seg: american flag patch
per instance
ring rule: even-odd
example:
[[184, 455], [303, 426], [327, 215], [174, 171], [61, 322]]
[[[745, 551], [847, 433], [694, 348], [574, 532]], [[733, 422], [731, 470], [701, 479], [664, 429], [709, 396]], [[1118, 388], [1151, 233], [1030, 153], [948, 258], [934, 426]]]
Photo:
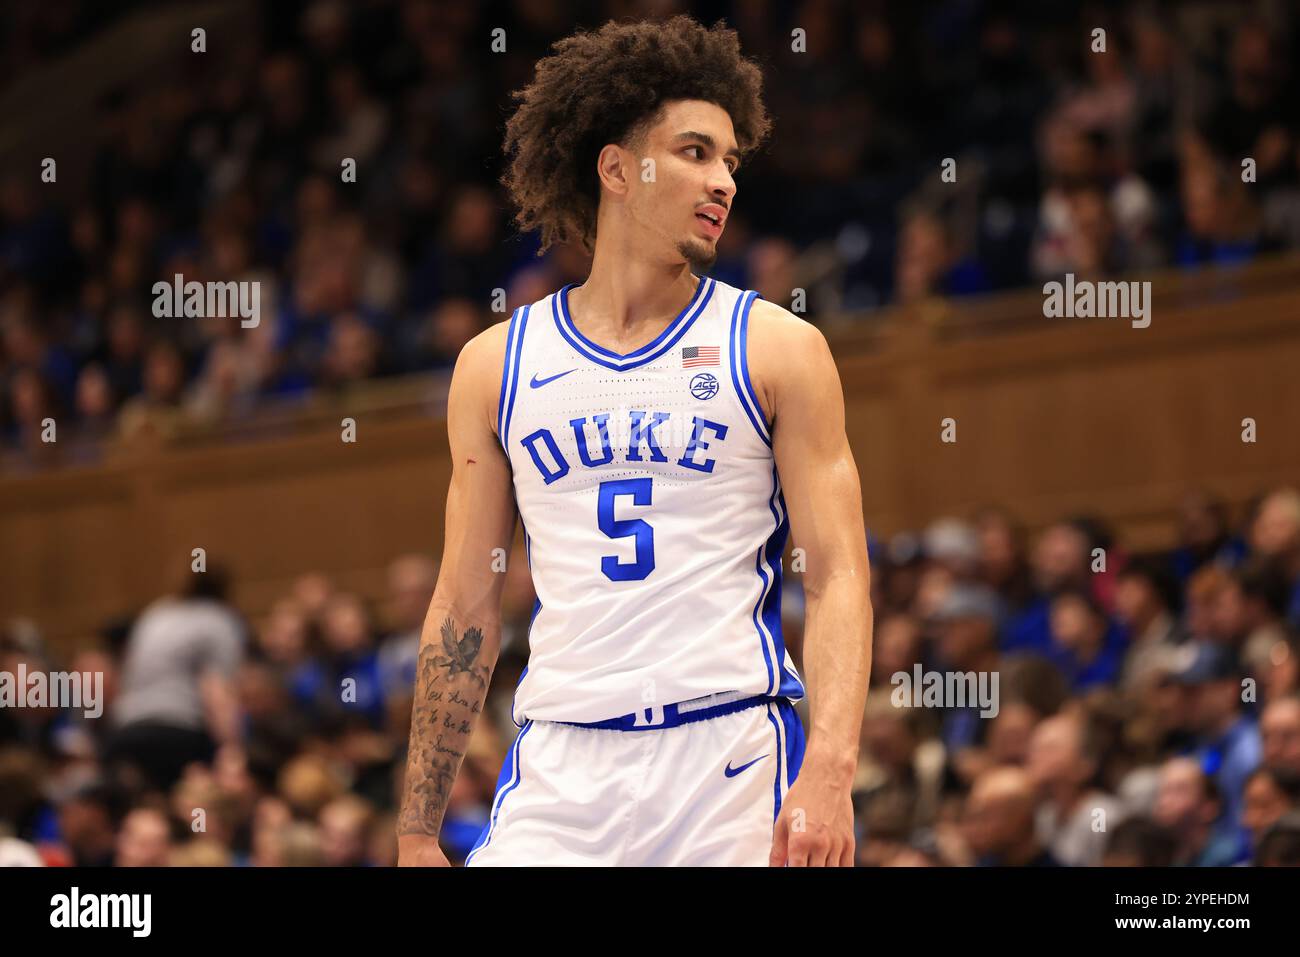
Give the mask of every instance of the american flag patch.
[[711, 366], [718, 366], [720, 362], [720, 346], [692, 346], [682, 348], [682, 368], [689, 368]]

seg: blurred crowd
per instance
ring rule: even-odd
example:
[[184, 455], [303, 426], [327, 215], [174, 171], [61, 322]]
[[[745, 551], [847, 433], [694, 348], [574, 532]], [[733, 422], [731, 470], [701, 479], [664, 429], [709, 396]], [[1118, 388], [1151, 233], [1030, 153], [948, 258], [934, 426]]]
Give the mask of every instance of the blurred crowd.
[[[391, 562], [384, 599], [375, 605], [315, 572], [298, 577], [260, 620], [250, 621], [228, 600], [229, 580], [222, 569], [212, 568], [124, 621], [112, 622], [63, 659], [51, 653], [32, 622], [11, 621], [0, 642], [0, 671], [15, 675], [68, 670], [103, 676], [102, 715], [87, 717], [84, 707], [0, 707], [0, 864], [107, 865], [355, 866], [396, 864], [396, 808], [400, 801], [419, 639], [437, 576], [437, 564], [427, 556], [410, 553]], [[507, 576], [501, 656], [493, 687], [497, 693], [483, 717], [452, 797], [447, 831], [463, 841], [465, 828], [484, 816], [508, 738], [510, 697], [527, 656], [526, 632], [534, 596], [522, 550]]]
[[[1029, 541], [1008, 513], [995, 507], [870, 544], [876, 620], [873, 673], [853, 791], [861, 866], [1300, 866], [1300, 491], [1281, 487], [1260, 496], [1238, 517], [1210, 494], [1190, 492], [1180, 506], [1179, 544], [1168, 553], [1132, 554], [1097, 520], [1082, 515], [1052, 523]], [[0, 708], [0, 862], [60, 865], [392, 865], [419, 635], [438, 572], [433, 559], [413, 553], [392, 562], [383, 600], [373, 605], [319, 574], [302, 575], [255, 621], [228, 602], [225, 576], [215, 568], [60, 657], [45, 646], [33, 622], [9, 622], [0, 647], [0, 672], [71, 670], [104, 675], [103, 717], [89, 718], [75, 708]], [[535, 596], [522, 552], [511, 560], [504, 592], [502, 649], [483, 712], [449, 802], [441, 840], [450, 860], [461, 862], [487, 822], [499, 768], [514, 736], [511, 699], [527, 657], [527, 628]], [[996, 697], [917, 700], [899, 693], [901, 676], [997, 676]], [[787, 644], [800, 659], [804, 608], [798, 574], [788, 574], [781, 608]]]
[[[570, 248], [535, 257], [536, 237], [515, 235], [499, 186], [501, 130], [511, 99], [553, 40], [612, 17], [675, 13], [679, 2], [518, 0], [480, 5], [411, 0], [256, 3], [255, 22], [236, 37], [215, 28], [203, 56], [175, 50], [138, 81], [102, 88], [77, 150], [88, 172], [49, 184], [11, 167], [0, 176], [0, 433], [15, 462], [41, 459], [44, 419], [58, 422], [63, 460], [94, 461], [109, 440], [240, 420], [276, 397], [290, 399], [379, 377], [448, 368], [467, 339], [504, 316], [493, 290], [506, 290], [505, 305], [531, 301], [585, 275], [587, 259]], [[810, 285], [809, 315], [1018, 287], [1065, 273], [1113, 274], [1164, 266], [1229, 266], [1300, 244], [1300, 101], [1290, 95], [1300, 19], [1287, 3], [1186, 0], [1178, 3], [1030, 2], [845, 3], [809, 0], [802, 3], [696, 3], [689, 10], [706, 23], [724, 15], [766, 70], [775, 137], [744, 173], [713, 276], [789, 305], [795, 286]], [[11, 82], [49, 65], [115, 21], [166, 5], [59, 0], [0, 12], [3, 73]], [[179, 273], [187, 280], [261, 282], [261, 323], [246, 330], [235, 320], [155, 318], [151, 287]], [[802, 264], [811, 249], [829, 250], [834, 267], [811, 276]], [[356, 161], [356, 183], [341, 180], [343, 158]], [[940, 180], [941, 162], [955, 159], [955, 183]], [[505, 29], [506, 51], [490, 49], [494, 28]], [[793, 29], [805, 30], [806, 51], [792, 51]], [[1105, 29], [1105, 52], [1093, 52], [1095, 28]]]
[[[1049, 525], [1027, 550], [1022, 533], [1006, 511], [990, 507], [967, 521], [945, 518], [916, 535], [899, 536], [878, 548], [875, 657], [855, 794], [863, 863], [877, 865], [1156, 866], [1300, 865], [1300, 492], [1284, 487], [1257, 497], [1237, 523], [1213, 496], [1193, 492], [1180, 505], [1180, 545], [1169, 553], [1131, 554], [1101, 522], [1083, 515]], [[996, 707], [949, 692], [939, 708], [911, 708], [897, 677], [918, 667], [942, 675], [998, 675]]]

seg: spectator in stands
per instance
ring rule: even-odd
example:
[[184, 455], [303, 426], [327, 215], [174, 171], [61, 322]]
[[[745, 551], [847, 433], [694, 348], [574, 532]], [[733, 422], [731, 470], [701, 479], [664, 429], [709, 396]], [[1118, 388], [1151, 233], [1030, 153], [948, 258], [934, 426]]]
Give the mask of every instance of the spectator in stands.
[[374, 330], [352, 314], [347, 314], [335, 318], [331, 323], [328, 349], [322, 359], [322, 385], [339, 387], [357, 383], [373, 376], [380, 363], [380, 345]]
[[1128, 633], [1128, 645], [1122, 671], [1122, 686], [1127, 692], [1143, 692], [1152, 678], [1160, 660], [1187, 638], [1175, 618], [1177, 595], [1177, 585], [1162, 563], [1152, 560], [1135, 560], [1119, 572], [1116, 594], [1116, 617]]
[[1036, 596], [1023, 611], [1007, 620], [1004, 627], [1002, 645], [1004, 651], [1031, 651], [1050, 656], [1051, 640], [1050, 610], [1052, 596], [1069, 589], [1086, 589], [1089, 584], [1088, 536], [1074, 523], [1060, 522], [1046, 528], [1036, 544], [1031, 557], [1031, 570]]
[[332, 801], [321, 810], [319, 816], [319, 828], [322, 858], [325, 866], [365, 866], [368, 862], [366, 857], [368, 832], [374, 811], [369, 803], [353, 795], [344, 795]]
[[184, 422], [182, 401], [186, 375], [184, 360], [178, 348], [169, 340], [157, 340], [149, 348], [145, 358], [143, 393], [125, 402], [119, 417], [119, 435], [128, 441], [143, 436], [169, 437], [177, 432]]
[[134, 397], [142, 390], [144, 379], [144, 362], [146, 346], [143, 318], [135, 308], [124, 304], [115, 306], [110, 310], [105, 321], [106, 330], [102, 347], [94, 354], [103, 364], [115, 397], [120, 401]]
[[1121, 821], [1110, 833], [1102, 863], [1105, 867], [1167, 867], [1173, 864], [1176, 851], [1175, 839], [1171, 833], [1147, 817], [1135, 816]]
[[921, 629], [915, 618], [905, 613], [895, 613], [876, 620], [873, 634], [872, 687], [887, 695], [891, 687], [892, 676], [901, 672], [910, 674], [914, 664], [921, 662], [923, 653]]
[[1230, 575], [1226, 586], [1218, 592], [1212, 615], [1211, 638], [1237, 651], [1248, 674], [1261, 674], [1279, 645], [1285, 645], [1289, 636], [1283, 623], [1288, 599], [1289, 584], [1274, 566], [1257, 561], [1236, 568]]
[[1041, 720], [1034, 731], [1028, 748], [1026, 770], [1036, 786], [1039, 801], [1035, 824], [1038, 837], [1056, 860], [1065, 866], [1098, 866], [1102, 861], [1105, 830], [1118, 824], [1122, 816], [1122, 808], [1114, 798], [1093, 786], [1099, 771], [1099, 747], [1084, 717], [1077, 713], [1068, 712]]
[[1036, 835], [1035, 820], [1036, 801], [1033, 781], [1025, 771], [1015, 768], [995, 768], [985, 772], [972, 784], [963, 815], [964, 833], [979, 866], [1059, 866], [1058, 862]]
[[167, 867], [225, 867], [232, 866], [234, 862], [228, 849], [213, 838], [197, 837], [172, 848], [167, 859]]
[[113, 790], [99, 783], [87, 783], [64, 797], [58, 808], [57, 835], [61, 845], [66, 848], [73, 865], [81, 867], [109, 866], [114, 859], [120, 812], [120, 796]]
[[167, 816], [156, 808], [141, 807], [129, 812], [123, 821], [117, 840], [115, 867], [158, 867], [167, 866], [171, 848], [170, 824]]
[[[853, 792], [855, 805], [862, 807], [875, 802], [892, 802], [899, 808], [903, 837], [934, 823], [938, 815], [944, 771], [942, 749], [925, 737], [921, 716], [917, 711], [894, 707], [884, 689], [880, 689], [869, 701], [863, 721], [858, 766], [854, 777]], [[870, 840], [877, 836], [868, 830], [864, 838]]]
[[212, 344], [207, 354], [202, 371], [194, 383], [186, 404], [186, 416], [195, 424], [214, 425], [246, 417], [252, 413], [257, 393], [256, 371], [245, 362], [239, 345], [231, 338], [221, 338]]
[[9, 291], [0, 302], [0, 346], [16, 370], [24, 368], [36, 373], [49, 388], [51, 405], [66, 406], [71, 404], [77, 369], [75, 357], [67, 346], [42, 328], [36, 312], [38, 303], [35, 294], [26, 287], [18, 286]]
[[1300, 813], [1292, 812], [1281, 818], [1262, 835], [1256, 852], [1255, 861], [1256, 866], [1269, 866], [1300, 867]]
[[1249, 833], [1252, 848], [1257, 851], [1264, 833], [1287, 813], [1300, 809], [1300, 776], [1287, 772], [1271, 770], [1264, 765], [1254, 770], [1247, 780], [1244, 795], [1243, 823]]
[[[934, 616], [934, 622], [937, 629], [936, 656], [941, 672], [959, 672], [976, 676], [992, 674], [998, 670], [997, 625], [999, 610], [995, 593], [983, 586], [958, 585], [951, 588]], [[939, 738], [953, 757], [964, 749], [981, 743], [987, 730], [979, 702], [967, 702], [964, 707], [950, 700], [945, 709]]]
[[1300, 492], [1293, 488], [1282, 488], [1271, 492], [1261, 503], [1250, 529], [1250, 541], [1252, 553], [1271, 565], [1291, 584], [1288, 602], [1288, 615], [1293, 625], [1300, 626]]
[[1202, 641], [1211, 641], [1214, 635], [1215, 611], [1218, 606], [1219, 594], [1229, 586], [1229, 569], [1216, 564], [1203, 566], [1193, 573], [1187, 582], [1185, 592], [1184, 627], [1190, 637]]
[[1182, 203], [1185, 214], [1185, 228], [1176, 246], [1175, 261], [1185, 267], [1244, 263], [1269, 250], [1273, 245], [1264, 234], [1261, 211], [1247, 184], [1242, 182], [1239, 170], [1226, 168], [1223, 162], [1215, 159], [1207, 162], [1185, 162], [1182, 174]]
[[1248, 18], [1236, 25], [1227, 60], [1227, 82], [1216, 90], [1216, 99], [1201, 124], [1202, 131], [1210, 146], [1222, 155], [1236, 157], [1250, 156], [1256, 159], [1258, 181], [1267, 184], [1289, 173], [1286, 166], [1293, 140], [1294, 115], [1286, 91], [1287, 68], [1280, 58], [1272, 27], [1263, 20]]
[[1153, 815], [1156, 823], [1172, 832], [1177, 843], [1175, 863], [1188, 866], [1228, 866], [1243, 860], [1245, 847], [1236, 828], [1217, 827], [1221, 819], [1222, 803], [1218, 789], [1195, 761], [1189, 758], [1171, 758], [1163, 765]]
[[[438, 564], [426, 555], [414, 553], [396, 558], [388, 567], [389, 612], [392, 629], [379, 646], [378, 662], [385, 698], [392, 703], [391, 713], [409, 719], [410, 701], [415, 684], [418, 654], [424, 623], [437, 580]], [[405, 728], [405, 719], [396, 724], [399, 729]], [[398, 737], [405, 737], [404, 730]]]
[[1179, 525], [1179, 547], [1172, 553], [1172, 567], [1180, 583], [1185, 583], [1196, 570], [1206, 563], [1231, 567], [1241, 560], [1245, 552], [1244, 543], [1230, 536], [1227, 507], [1222, 500], [1202, 491], [1193, 491], [1184, 496], [1180, 506]]
[[1300, 635], [1295, 630], [1291, 630], [1284, 643], [1274, 645], [1259, 677], [1261, 701], [1271, 702], [1293, 695], [1300, 691]]
[[91, 363], [83, 367], [77, 379], [75, 402], [78, 429], [80, 437], [94, 441], [102, 441], [112, 435], [117, 404], [109, 377], [103, 366], [98, 363]]
[[1033, 589], [1029, 566], [1025, 554], [1022, 529], [1010, 514], [999, 508], [983, 508], [976, 515], [974, 521], [979, 543], [979, 576], [983, 582], [996, 590], [1009, 613], [1019, 613], [1033, 598]]
[[1189, 692], [1189, 723], [1196, 736], [1196, 755], [1206, 773], [1213, 777], [1221, 793], [1225, 821], [1234, 827], [1240, 826], [1242, 793], [1246, 779], [1263, 758], [1259, 732], [1253, 719], [1243, 712], [1242, 673], [1234, 654], [1220, 646], [1201, 642], [1185, 645], [1182, 668], [1174, 676]]
[[1081, 692], [1093, 686], [1112, 684], [1118, 679], [1123, 657], [1122, 633], [1104, 614], [1089, 594], [1079, 590], [1066, 590], [1052, 597], [1050, 609], [1051, 644], [1048, 655], [1059, 665], [1076, 692]]
[[[1089, 125], [1093, 121], [1061, 115], [1045, 123], [1043, 139], [1044, 165], [1051, 181], [1040, 202], [1037, 233], [1032, 252], [1033, 274], [1041, 279], [1052, 279], [1068, 272], [1091, 278], [1151, 266], [1160, 261], [1161, 253], [1155, 235], [1155, 202], [1151, 189], [1139, 176], [1124, 170], [1116, 151], [1115, 134]], [[1087, 57], [1090, 64], [1116, 60], [1113, 55]]]
[[1033, 705], [1023, 700], [1008, 700], [1004, 697], [997, 716], [992, 720], [987, 739], [987, 766], [1009, 765], [1025, 766], [1029, 759], [1031, 742], [1042, 716]]
[[[274, 603], [269, 614], [257, 631], [258, 651], [275, 670], [277, 679], [296, 693], [300, 683], [311, 681], [312, 656], [316, 649], [312, 625], [298, 603], [290, 598], [282, 598]], [[309, 697], [311, 692], [303, 692], [304, 696]]]
[[48, 463], [57, 451], [57, 445], [47, 441], [51, 420], [55, 422], [57, 438], [57, 423], [62, 416], [49, 385], [36, 370], [20, 366], [9, 381], [8, 399], [12, 421], [8, 436], [10, 444], [22, 452], [27, 463], [34, 465]]
[[1269, 703], [1263, 712], [1260, 721], [1260, 730], [1263, 762], [1269, 769], [1280, 772], [1300, 775], [1300, 696], [1293, 695]]
[[239, 716], [234, 681], [244, 651], [245, 633], [242, 621], [226, 602], [227, 579], [224, 570], [214, 567], [192, 574], [183, 593], [159, 599], [139, 616], [130, 633], [121, 678], [121, 690], [112, 716], [116, 728], [109, 741], [106, 759], [128, 781], [167, 790], [179, 777], [190, 761], [211, 762], [218, 744], [235, 740], [239, 733]]
[[358, 715], [373, 728], [382, 727], [385, 719], [384, 691], [370, 613], [362, 600], [352, 593], [338, 593], [328, 599], [321, 613], [321, 631], [325, 654], [323, 658], [311, 663], [296, 683], [299, 699], [322, 715]]
[[922, 301], [932, 296], [959, 296], [987, 291], [991, 285], [979, 262], [962, 253], [942, 215], [921, 205], [903, 213], [895, 270], [895, 293], [899, 302], [909, 304]]

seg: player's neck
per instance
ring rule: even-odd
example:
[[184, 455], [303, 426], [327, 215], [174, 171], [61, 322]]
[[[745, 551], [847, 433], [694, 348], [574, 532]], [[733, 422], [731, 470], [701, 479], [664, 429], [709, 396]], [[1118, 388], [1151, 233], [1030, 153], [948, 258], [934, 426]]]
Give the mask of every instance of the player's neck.
[[570, 316], [584, 334], [595, 333], [606, 338], [620, 339], [625, 335], [636, 336], [648, 324], [665, 324], [675, 318], [691, 301], [699, 282], [687, 263], [659, 263], [625, 257], [618, 259], [598, 247], [587, 280], [569, 293]]

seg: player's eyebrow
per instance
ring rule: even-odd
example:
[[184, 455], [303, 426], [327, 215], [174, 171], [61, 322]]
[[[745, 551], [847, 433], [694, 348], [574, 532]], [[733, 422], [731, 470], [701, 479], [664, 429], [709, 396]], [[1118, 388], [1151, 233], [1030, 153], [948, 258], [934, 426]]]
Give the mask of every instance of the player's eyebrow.
[[[696, 131], [685, 131], [674, 136], [674, 141], [697, 140], [701, 142], [710, 149], [716, 148], [716, 142], [713, 137], [708, 134]], [[737, 146], [727, 150], [724, 155], [734, 157], [739, 165], [742, 156]]]

